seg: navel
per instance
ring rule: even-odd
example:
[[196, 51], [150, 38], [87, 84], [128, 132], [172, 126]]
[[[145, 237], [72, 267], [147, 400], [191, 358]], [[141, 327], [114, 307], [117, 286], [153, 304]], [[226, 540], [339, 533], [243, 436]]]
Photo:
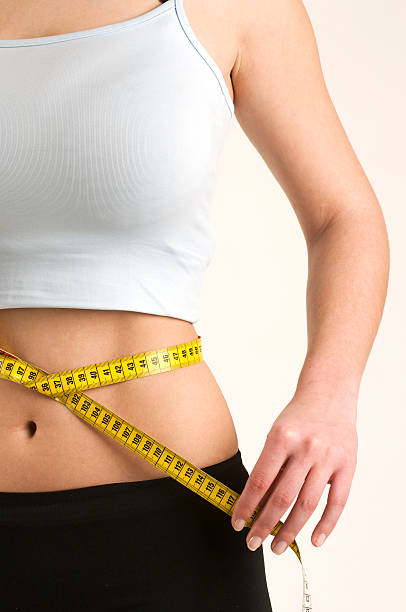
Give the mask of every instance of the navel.
[[37, 426], [35, 422], [30, 420], [30, 421], [27, 422], [26, 427], [27, 432], [29, 436], [29, 437], [33, 437], [35, 434], [37, 430]]

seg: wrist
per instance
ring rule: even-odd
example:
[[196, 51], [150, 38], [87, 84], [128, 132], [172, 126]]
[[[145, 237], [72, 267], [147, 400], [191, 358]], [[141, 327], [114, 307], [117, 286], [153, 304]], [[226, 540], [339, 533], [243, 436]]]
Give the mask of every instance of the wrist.
[[300, 374], [294, 395], [292, 401], [311, 407], [315, 410], [321, 410], [324, 414], [331, 413], [335, 417], [352, 419], [355, 423], [360, 383], [360, 379], [354, 377], [341, 375], [337, 372], [327, 371], [325, 368], [309, 367], [304, 366]]
[[350, 361], [346, 355], [343, 355], [338, 359], [336, 355], [328, 354], [321, 355], [319, 350], [319, 353], [307, 353], [299, 376], [296, 391], [301, 393], [306, 392], [317, 394], [330, 395], [335, 396], [339, 395], [356, 400], [358, 396], [362, 373], [358, 371], [357, 365]]

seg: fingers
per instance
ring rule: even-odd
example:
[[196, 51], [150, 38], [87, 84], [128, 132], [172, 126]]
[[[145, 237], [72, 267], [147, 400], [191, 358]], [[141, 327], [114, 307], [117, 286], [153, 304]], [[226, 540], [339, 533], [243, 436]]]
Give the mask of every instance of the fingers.
[[348, 498], [355, 469], [351, 467], [341, 468], [341, 469], [335, 473], [332, 479], [327, 502], [326, 507], [319, 522], [316, 526], [312, 535], [312, 541], [314, 545], [319, 546], [323, 543], [326, 537], [330, 535], [336, 524], [343, 510]]
[[278, 554], [282, 553], [296, 538], [299, 532], [317, 507], [326, 485], [331, 475], [331, 471], [322, 466], [313, 466], [310, 470], [301, 489], [294, 506], [273, 540], [271, 545], [272, 551]]
[[[268, 536], [277, 523], [293, 502], [306, 477], [310, 466], [302, 460], [291, 458], [288, 462], [283, 473], [282, 477], [262, 509], [247, 535], [246, 540], [248, 548], [254, 550], [259, 547]], [[279, 542], [283, 542], [281, 538], [278, 538]], [[287, 542], [285, 547], [291, 542]], [[278, 532], [282, 530], [282, 526]]]
[[[295, 541], [297, 535], [318, 505], [326, 484], [331, 485], [325, 510], [312, 535], [312, 543], [319, 547], [334, 528], [342, 512], [348, 497], [356, 464], [356, 432], [344, 424], [341, 428], [339, 423], [333, 429], [330, 423], [324, 425], [322, 420], [311, 424], [306, 422], [303, 427], [280, 425], [274, 426], [267, 436], [265, 445], [234, 507], [231, 520], [233, 528], [239, 531], [249, 522], [250, 529], [246, 537], [246, 542], [249, 549], [256, 550], [277, 526], [272, 546], [273, 552], [279, 554]], [[281, 518], [295, 500], [294, 505], [287, 519], [282, 523]], [[258, 508], [259, 510], [253, 518], [254, 511]]]
[[280, 446], [269, 444], [268, 436], [263, 449], [245, 484], [244, 488], [239, 497], [233, 509], [231, 521], [234, 528], [238, 531], [242, 529], [249, 518], [264, 496], [269, 493], [268, 489], [277, 476], [280, 469], [286, 458], [284, 451]]

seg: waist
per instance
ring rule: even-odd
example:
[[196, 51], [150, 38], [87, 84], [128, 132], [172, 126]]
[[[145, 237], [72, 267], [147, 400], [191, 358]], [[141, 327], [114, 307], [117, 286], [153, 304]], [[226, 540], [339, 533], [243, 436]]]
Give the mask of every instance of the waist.
[[0, 310], [0, 346], [5, 349], [40, 366], [50, 372], [63, 370], [87, 363], [103, 361], [119, 356], [138, 353], [143, 351], [184, 342], [197, 338], [197, 334], [192, 323], [181, 319], [153, 314], [127, 311], [66, 308], [8, 308]]
[[[0, 491], [39, 491], [163, 477], [162, 472], [78, 418], [59, 402], [29, 390], [11, 381], [0, 380], [0, 467], [0, 485]], [[186, 342], [198, 338], [193, 325], [180, 319], [127, 311], [105, 311], [70, 309], [40, 309], [0, 309], [0, 346], [50, 373]], [[200, 363], [173, 371], [102, 387], [85, 390], [86, 394], [191, 461], [198, 467], [222, 461], [237, 451], [238, 443], [232, 419], [225, 400], [204, 358]]]

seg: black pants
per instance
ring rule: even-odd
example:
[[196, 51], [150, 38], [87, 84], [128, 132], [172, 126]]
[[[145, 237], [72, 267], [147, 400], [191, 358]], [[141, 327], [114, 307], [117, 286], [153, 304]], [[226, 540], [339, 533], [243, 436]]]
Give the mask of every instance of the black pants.
[[[255, 551], [249, 551], [246, 545], [247, 527], [238, 533], [232, 528], [229, 516], [167, 475], [156, 479], [117, 483], [45, 492], [0, 492], [0, 612], [181, 612], [185, 611], [204, 612], [272, 612], [266, 579], [262, 546]], [[203, 469], [240, 494], [249, 475], [238, 452], [226, 460]]]

